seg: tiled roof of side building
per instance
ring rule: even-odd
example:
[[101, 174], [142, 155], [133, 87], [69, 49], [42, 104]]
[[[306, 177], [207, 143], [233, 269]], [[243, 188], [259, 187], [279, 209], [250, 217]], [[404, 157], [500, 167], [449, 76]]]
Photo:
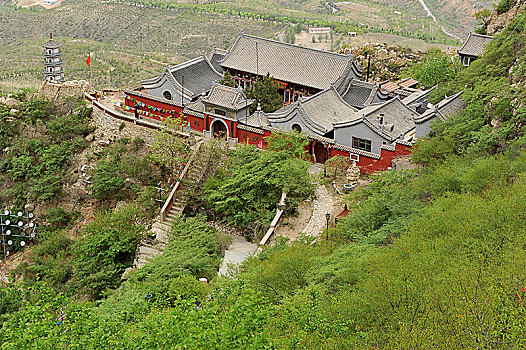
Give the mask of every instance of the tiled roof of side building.
[[422, 102], [428, 98], [431, 91], [432, 91], [437, 87], [435, 86], [427, 90], [422, 90], [411, 93], [411, 94], [402, 100], [408, 106], [415, 103], [419, 103]]
[[265, 113], [262, 111], [258, 109], [245, 120], [242, 119], [241, 122], [245, 122], [247, 125], [259, 128], [265, 127], [271, 125]]
[[439, 120], [445, 121], [448, 117], [461, 111], [466, 107], [466, 103], [461, 99], [462, 91], [452, 96], [447, 97], [415, 119], [415, 124], [420, 124], [432, 118], [437, 117], [441, 119]]
[[344, 101], [345, 101], [355, 108], [363, 108], [371, 104], [376, 104], [384, 102], [392, 98], [388, 94], [383, 92], [379, 87], [380, 86], [374, 84], [357, 80], [352, 80], [349, 84], [347, 88], [343, 91], [341, 95]]
[[187, 108], [193, 111], [203, 113], [205, 112], [205, 107], [202, 101], [202, 98], [198, 98], [195, 102], [190, 103], [185, 106], [185, 110]]
[[215, 48], [212, 52], [210, 56], [210, 62], [216, 71], [223, 73], [223, 69], [220, 64], [219, 62], [228, 54], [228, 51], [226, 50]]
[[350, 115], [358, 110], [343, 100], [333, 86], [308, 98], [295, 103], [273, 113], [266, 114], [271, 125], [280, 121], [290, 119], [294, 113], [299, 113], [308, 125], [315, 131], [323, 135], [329, 132], [333, 129], [333, 123], [348, 120]]
[[418, 85], [418, 81], [412, 78], [407, 78], [400, 80], [397, 84], [402, 87], [405, 88], [413, 88], [417, 86]]
[[[200, 56], [200, 57], [171, 68], [170, 70], [173, 76], [178, 82], [180, 85], [184, 85], [184, 88], [190, 90], [195, 96], [203, 92], [201, 91], [207, 91], [222, 78], [222, 74], [216, 71], [208, 59], [204, 56]], [[184, 84], [182, 83], [184, 78]]]
[[493, 39], [491, 36], [473, 33], [469, 33], [468, 37], [461, 47], [457, 52], [462, 55], [473, 56], [477, 57], [481, 56], [485, 48]]
[[353, 125], [362, 121], [374, 131], [383, 137], [392, 141], [398, 139], [400, 135], [404, 135], [415, 128], [414, 118], [419, 115], [407, 106], [397, 97], [381, 105], [371, 105], [355, 113], [345, 122], [335, 123], [334, 126], [339, 128]]
[[222, 78], [222, 75], [214, 69], [209, 60], [204, 56], [200, 56], [196, 58], [172, 67], [166, 67], [165, 71], [158, 76], [153, 78], [141, 81], [142, 86], [147, 89], [155, 88], [161, 85], [164, 78], [167, 77], [177, 89], [181, 89], [188, 98], [191, 99], [208, 90]]
[[451, 115], [458, 113], [464, 109], [465, 109], [467, 105], [465, 101], [461, 99], [462, 92], [457, 93], [448, 98], [446, 98], [438, 103], [437, 106], [438, 109], [443, 116], [447, 118]]
[[242, 89], [230, 87], [222, 85], [214, 85], [207, 96], [201, 100], [206, 104], [212, 104], [218, 106], [224, 107], [233, 110], [239, 110], [247, 106], [249, 106], [255, 101], [246, 98], [244, 93]]
[[363, 70], [354, 59], [352, 55], [343, 55], [330, 52], [307, 48], [272, 40], [241, 34], [237, 39], [231, 50], [220, 63], [224, 69], [233, 69], [254, 74], [264, 75], [268, 73], [277, 80], [319, 89], [325, 89], [346, 75], [351, 75], [355, 78], [359, 78]]

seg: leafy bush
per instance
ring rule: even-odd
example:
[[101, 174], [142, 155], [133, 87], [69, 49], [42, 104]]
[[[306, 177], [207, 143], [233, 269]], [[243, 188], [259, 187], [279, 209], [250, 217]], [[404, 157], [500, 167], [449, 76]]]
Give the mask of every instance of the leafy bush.
[[408, 67], [403, 74], [405, 76], [410, 76], [419, 81], [420, 85], [425, 88], [430, 88], [439, 83], [455, 79], [457, 72], [457, 68], [453, 65], [449, 56], [437, 49], [428, 52], [423, 61]]
[[73, 249], [73, 256], [74, 275], [69, 287], [84, 293], [94, 299], [100, 298], [107, 288], [114, 288], [120, 284], [120, 277], [126, 268], [132, 265], [137, 245], [145, 229], [138, 221], [139, 210], [134, 204], [99, 214], [96, 220], [90, 223], [81, 230], [80, 236]]
[[[82, 100], [75, 99], [69, 100], [60, 105], [38, 99], [31, 99], [20, 105], [16, 123], [1, 119], [0, 124], [0, 141], [9, 146], [9, 151], [2, 161], [1, 166], [9, 177], [14, 182], [13, 189], [8, 189], [4, 193], [18, 205], [23, 206], [27, 199], [42, 201], [50, 201], [58, 196], [62, 190], [62, 178], [73, 154], [77, 151], [88, 146], [83, 137], [94, 129], [89, 125], [91, 110], [87, 108]], [[7, 118], [8, 114], [4, 114], [0, 110], [0, 114]]]
[[103, 159], [98, 162], [93, 170], [92, 183], [89, 187], [95, 197], [101, 200], [113, 198], [114, 199], [122, 198], [125, 188], [125, 179], [119, 164], [120, 158], [116, 156], [109, 158]]
[[495, 8], [498, 13], [500, 14], [506, 12], [512, 8], [517, 2], [517, 0], [500, 0], [496, 6]]
[[206, 277], [211, 280], [216, 274], [220, 261], [221, 254], [219, 233], [207, 225], [202, 217], [192, 217], [185, 221], [179, 220], [175, 222], [171, 235], [171, 240], [161, 255], [157, 256], [142, 268], [133, 272], [122, 286], [110, 294], [107, 300], [103, 301], [101, 305], [101, 312], [108, 315], [126, 320], [137, 319], [150, 309], [145, 300], [146, 293], [152, 294], [152, 301], [162, 306], [173, 305], [177, 300], [184, 299], [195, 301], [194, 296], [199, 301], [203, 300], [205, 292], [197, 280], [198, 277]]
[[261, 152], [254, 147], [248, 146], [233, 151], [230, 158], [230, 164], [215, 177], [208, 179], [205, 188], [205, 198], [218, 214], [222, 215], [229, 223], [240, 227], [251, 224], [253, 228], [261, 227], [270, 223], [282, 192], [287, 192], [290, 200], [300, 200], [312, 194], [313, 190], [307, 171], [309, 163], [298, 158], [292, 157], [285, 151], [273, 151]]

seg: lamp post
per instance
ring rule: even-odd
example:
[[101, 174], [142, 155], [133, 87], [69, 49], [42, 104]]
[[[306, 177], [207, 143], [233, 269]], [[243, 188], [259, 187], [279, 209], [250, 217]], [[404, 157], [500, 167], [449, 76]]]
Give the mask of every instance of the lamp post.
[[329, 223], [331, 215], [330, 213], [327, 213], [325, 214], [327, 226], [326, 237], [327, 235], [327, 242], [329, 239]]

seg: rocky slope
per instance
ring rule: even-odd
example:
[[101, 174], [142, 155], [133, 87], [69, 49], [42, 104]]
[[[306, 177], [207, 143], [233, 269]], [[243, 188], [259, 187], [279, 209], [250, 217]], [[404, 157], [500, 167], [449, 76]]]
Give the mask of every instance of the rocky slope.
[[488, 22], [487, 29], [487, 35], [494, 35], [500, 33], [507, 26], [510, 21], [525, 10], [526, 6], [526, 0], [518, 0], [508, 11], [501, 13], [495, 10], [492, 14]]

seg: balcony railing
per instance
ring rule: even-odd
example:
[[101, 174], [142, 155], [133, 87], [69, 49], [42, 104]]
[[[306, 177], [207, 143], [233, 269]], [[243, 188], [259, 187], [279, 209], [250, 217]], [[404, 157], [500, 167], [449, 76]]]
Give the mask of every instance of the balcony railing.
[[49, 53], [47, 50], [43, 50], [42, 53], [47, 57], [54, 57], [61, 56], [61, 52], [60, 51], [58, 52], [53, 52]]
[[58, 70], [49, 71], [46, 69], [44, 69], [44, 73], [47, 75], [54, 75], [61, 74], [63, 73], [63, 69], [61, 68]]
[[61, 60], [57, 61], [53, 61], [49, 62], [48, 60], [44, 59], [43, 62], [46, 66], [58, 66], [62, 64], [64, 62]]

